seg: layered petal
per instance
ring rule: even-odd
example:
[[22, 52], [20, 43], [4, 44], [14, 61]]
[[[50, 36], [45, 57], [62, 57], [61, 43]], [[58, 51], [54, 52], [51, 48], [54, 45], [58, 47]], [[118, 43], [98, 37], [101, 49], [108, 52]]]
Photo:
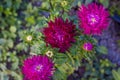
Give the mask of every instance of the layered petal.
[[54, 68], [54, 63], [51, 61], [53, 60], [51, 60], [46, 56], [39, 56], [35, 55], [37, 56], [32, 56], [28, 58], [25, 60], [24, 61], [22, 69], [22, 71], [24, 75], [24, 80], [50, 80], [49, 76], [50, 78], [53, 74]]
[[76, 34], [75, 29], [75, 25], [71, 22], [69, 22], [66, 18], [65, 22], [62, 18], [56, 18], [53, 23], [53, 21], [48, 22], [48, 27], [44, 28], [43, 34], [45, 35], [45, 41], [48, 45], [49, 44], [54, 48], [59, 48], [60, 50], [60, 52], [64, 52], [69, 49], [70, 45], [71, 47], [71, 42], [72, 44], [75, 40], [74, 37]]
[[100, 35], [101, 34], [103, 30], [107, 28], [109, 23], [109, 13], [104, 7], [104, 6], [96, 4], [97, 3], [91, 3], [90, 5], [89, 3], [87, 7], [83, 5], [79, 8], [78, 15], [80, 22], [80, 28], [82, 28], [85, 34], [90, 35]]

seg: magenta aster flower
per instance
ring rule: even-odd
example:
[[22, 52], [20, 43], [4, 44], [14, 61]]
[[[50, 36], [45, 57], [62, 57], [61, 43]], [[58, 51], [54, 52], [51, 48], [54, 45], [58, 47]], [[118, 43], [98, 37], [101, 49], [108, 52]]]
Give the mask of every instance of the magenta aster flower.
[[93, 48], [93, 47], [92, 43], [88, 42], [87, 42], [83, 44], [83, 49], [87, 51], [91, 51]]
[[33, 56], [28, 58], [24, 61], [22, 69], [22, 71], [24, 75], [25, 79], [24, 77], [24, 80], [50, 80], [50, 78], [53, 74], [54, 69], [53, 66], [54, 68], [54, 63], [46, 56]]
[[65, 52], [67, 49], [68, 51], [68, 49], [71, 45], [71, 43], [75, 41], [74, 37], [76, 33], [75, 32], [75, 25], [73, 25], [73, 23], [68, 21], [66, 18], [65, 22], [62, 18], [56, 18], [54, 22], [52, 21], [51, 20], [48, 24], [48, 27], [43, 29], [45, 30], [43, 32], [45, 36], [45, 40], [47, 44], [49, 44], [53, 47], [61, 49], [60, 50], [60, 52]]
[[105, 28], [107, 28], [109, 22], [109, 18], [107, 17], [109, 17], [109, 13], [108, 12], [105, 8], [104, 6], [96, 4], [97, 3], [91, 3], [90, 5], [89, 3], [87, 7], [83, 5], [81, 6], [78, 12], [78, 16], [80, 20], [80, 26], [84, 31], [84, 33], [90, 35], [90, 34], [95, 35], [100, 35]]

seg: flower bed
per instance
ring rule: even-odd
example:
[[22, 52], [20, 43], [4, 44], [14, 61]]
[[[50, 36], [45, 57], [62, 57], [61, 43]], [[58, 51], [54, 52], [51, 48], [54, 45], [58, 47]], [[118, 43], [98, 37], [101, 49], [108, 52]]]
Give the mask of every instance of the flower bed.
[[[107, 49], [103, 46], [98, 45], [98, 41], [93, 37], [94, 35], [99, 36], [108, 28], [110, 21], [110, 14], [108, 8], [108, 2], [104, 3], [102, 0], [96, 2], [91, 0], [82, 1], [82, 0], [40, 0], [42, 1], [36, 0], [4, 0], [0, 2], [0, 21], [1, 25], [0, 30], [1, 34], [0, 35], [0, 80], [71, 80], [73, 77], [73, 80], [80, 80], [78, 79], [84, 80], [88, 79], [93, 80], [113, 80], [117, 73], [114, 69], [116, 69], [119, 67], [117, 65], [110, 62], [107, 58], [103, 58], [103, 55], [106, 55]], [[113, 74], [111, 73], [113, 69]]]

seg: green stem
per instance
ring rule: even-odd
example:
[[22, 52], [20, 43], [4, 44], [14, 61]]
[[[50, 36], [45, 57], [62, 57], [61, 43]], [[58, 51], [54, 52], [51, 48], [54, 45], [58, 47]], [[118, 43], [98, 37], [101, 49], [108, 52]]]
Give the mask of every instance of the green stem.
[[49, 0], [50, 6], [52, 11], [53, 10], [54, 10], [51, 0]]
[[71, 55], [67, 52], [68, 53], [66, 53], [72, 62], [73, 66], [75, 64], [73, 59]]

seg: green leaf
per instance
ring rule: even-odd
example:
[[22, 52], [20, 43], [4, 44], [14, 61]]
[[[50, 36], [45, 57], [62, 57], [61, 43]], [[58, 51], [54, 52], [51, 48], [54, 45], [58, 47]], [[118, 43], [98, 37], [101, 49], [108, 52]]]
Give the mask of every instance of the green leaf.
[[66, 58], [67, 56], [65, 54], [61, 53], [57, 53], [53, 56], [55, 56], [55, 58]]
[[67, 76], [73, 73], [74, 72], [74, 68], [69, 64], [67, 63], [66, 63], [62, 64], [62, 65], [57, 67], [58, 70], [65, 75], [67, 75]]
[[109, 6], [109, 0], [99, 0], [101, 4], [102, 3], [106, 8]]
[[11, 48], [13, 47], [14, 43], [12, 39], [9, 39], [7, 42], [8, 47]]
[[56, 53], [54, 56], [54, 62], [58, 65], [64, 64], [68, 59], [66, 55], [62, 53]]
[[9, 76], [8, 75], [4, 75], [4, 76], [3, 80], [9, 80]]
[[119, 67], [118, 72], [120, 75], [120, 69]]
[[11, 71], [11, 75], [13, 76], [15, 80], [22, 80], [22, 77], [20, 75], [13, 71]]
[[4, 11], [3, 10], [3, 6], [1, 4], [0, 6], [0, 12]]
[[7, 6], [7, 7], [11, 7], [12, 5], [12, 0], [6, 0]]
[[19, 51], [24, 49], [25, 48], [25, 44], [21, 43], [19, 43], [18, 45], [17, 43], [16, 49]]
[[50, 3], [47, 1], [43, 2], [42, 3], [42, 8], [47, 8], [47, 10], [50, 6]]
[[16, 31], [16, 27], [15, 26], [11, 26], [10, 29], [11, 32], [15, 33]]
[[15, 70], [19, 67], [19, 59], [15, 56], [14, 58], [13, 56], [14, 63], [12, 63], [12, 69]]
[[2, 71], [6, 70], [6, 66], [4, 64], [0, 64], [0, 69], [4, 70]]
[[27, 17], [26, 20], [27, 22], [31, 24], [35, 24], [35, 21], [34, 16], [29, 16], [31, 17]]
[[117, 74], [119, 73], [114, 70], [112, 70], [112, 73], [115, 79], [116, 80], [120, 80], [120, 74]]
[[56, 70], [54, 74], [53, 79], [54, 80], [66, 80], [67, 76], [66, 74], [62, 72], [57, 69]]
[[10, 8], [8, 8], [4, 10], [4, 14], [7, 16], [12, 14], [10, 10]]
[[103, 46], [98, 46], [97, 49], [98, 52], [103, 54], [107, 54], [108, 52], [107, 48]]
[[87, 5], [93, 1], [94, 0], [86, 0], [85, 3], [85, 5]]
[[0, 80], [4, 80], [4, 76], [3, 72], [0, 71]]
[[80, 6], [81, 4], [81, 0], [74, 0], [74, 3], [73, 1], [72, 6], [78, 6], [76, 5]]
[[6, 40], [6, 39], [1, 38], [0, 41], [0, 45], [1, 45], [5, 44]]

